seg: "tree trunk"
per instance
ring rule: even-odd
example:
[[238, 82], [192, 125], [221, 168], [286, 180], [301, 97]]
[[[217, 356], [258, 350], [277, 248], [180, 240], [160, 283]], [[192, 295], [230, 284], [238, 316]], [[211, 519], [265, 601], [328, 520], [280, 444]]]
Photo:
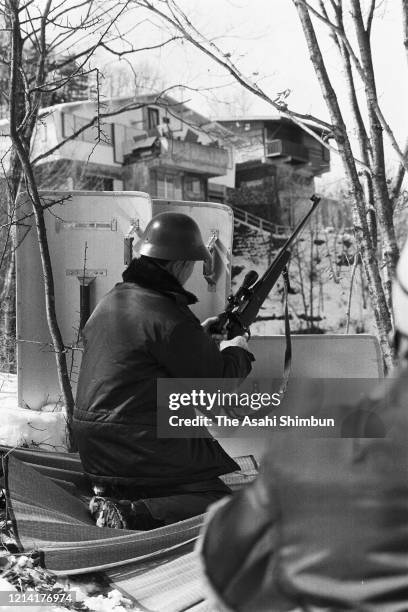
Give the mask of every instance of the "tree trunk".
[[[10, 135], [15, 153], [19, 160], [27, 189], [32, 204], [37, 232], [43, 276], [47, 321], [56, 358], [57, 372], [60, 386], [67, 413], [69, 442], [70, 451], [75, 449], [72, 433], [71, 426], [74, 405], [74, 400], [67, 365], [65, 348], [56, 315], [54, 283], [44, 215], [44, 211], [35, 180], [33, 168], [30, 161], [30, 144], [35, 122], [32, 116], [28, 124], [24, 126], [24, 117], [21, 113], [21, 103], [28, 95], [21, 75], [23, 58], [22, 57], [23, 44], [19, 19], [19, 0], [8, 0], [7, 4], [11, 29], [10, 88], [10, 100], [19, 100], [20, 104], [10, 104]], [[41, 57], [38, 67], [37, 84], [41, 85], [44, 80], [44, 63], [46, 50], [45, 37], [45, 19], [50, 6], [50, 0], [48, 0], [42, 19], [40, 38]], [[38, 112], [41, 102], [41, 94], [32, 103]]]
[[16, 139], [16, 148], [19, 154], [26, 180], [28, 191], [33, 208], [41, 260], [43, 276], [47, 321], [55, 354], [58, 378], [67, 414], [69, 448], [70, 452], [76, 449], [71, 427], [74, 407], [74, 401], [67, 363], [65, 347], [58, 323], [55, 306], [55, 291], [52, 267], [43, 208], [36, 184], [32, 167], [30, 163], [28, 154]]
[[7, 187], [6, 196], [7, 219], [5, 221], [7, 227], [4, 232], [4, 243], [2, 246], [2, 262], [4, 271], [1, 292], [1, 301], [0, 336], [2, 340], [0, 361], [3, 367], [9, 372], [16, 372], [16, 300], [15, 251], [16, 247], [15, 240], [15, 229], [14, 224], [15, 220], [16, 204], [20, 188], [22, 174], [20, 161], [15, 151], [10, 154], [10, 165], [6, 177], [6, 183]]
[[383, 136], [383, 129], [375, 110], [378, 101], [369, 33], [365, 28], [359, 0], [351, 0], [355, 29], [361, 57], [362, 66], [366, 76], [365, 92], [367, 103], [372, 155], [372, 177], [376, 210], [380, 221], [382, 244], [382, 252], [384, 267], [384, 288], [388, 307], [390, 311], [392, 306], [391, 287], [399, 254], [395, 234], [393, 219], [393, 211], [388, 189], [386, 177]]
[[16, 318], [15, 297], [15, 262], [14, 249], [8, 245], [8, 253], [4, 260], [5, 264], [5, 270], [0, 298], [1, 309], [0, 330], [0, 369], [5, 372], [16, 373], [16, 364], [15, 360], [16, 348], [16, 343], [15, 322]]
[[298, 12], [308, 47], [311, 60], [313, 65], [334, 126], [334, 134], [353, 198], [353, 218], [356, 241], [361, 255], [368, 283], [369, 293], [374, 315], [386, 371], [393, 366], [393, 353], [389, 339], [389, 334], [392, 328], [389, 306], [382, 282], [376, 250], [372, 241], [367, 219], [367, 207], [347, 131], [335, 92], [333, 88], [325, 66], [323, 58], [309, 14], [308, 10], [300, 0], [293, 0]]

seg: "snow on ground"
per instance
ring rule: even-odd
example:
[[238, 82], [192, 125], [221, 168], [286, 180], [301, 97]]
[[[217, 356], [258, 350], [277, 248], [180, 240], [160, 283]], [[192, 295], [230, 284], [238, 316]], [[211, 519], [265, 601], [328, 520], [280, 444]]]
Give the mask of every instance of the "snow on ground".
[[73, 602], [68, 601], [57, 605], [29, 603], [23, 606], [13, 605], [0, 605], [0, 612], [8, 612], [12, 610], [18, 612], [39, 612], [46, 608], [48, 612], [57, 612], [61, 610], [82, 610], [92, 612], [126, 612], [130, 610], [142, 612], [140, 608], [136, 606], [120, 592], [116, 589], [108, 590], [94, 581], [92, 576], [86, 581], [80, 577], [79, 582], [73, 577], [61, 577], [57, 579], [54, 575], [38, 565], [38, 557], [35, 561], [32, 556], [19, 556], [9, 555], [3, 558], [3, 562], [0, 568], [0, 591], [19, 594], [20, 590], [28, 602], [35, 602], [35, 598], [43, 596], [55, 601], [58, 597], [71, 595]]
[[[291, 328], [294, 333], [308, 333], [307, 328], [310, 324], [305, 320], [304, 315], [310, 315], [310, 301], [313, 297], [313, 315], [321, 320], [314, 321], [314, 326], [321, 329], [323, 333], [347, 333], [347, 315], [353, 266], [348, 264], [352, 264], [355, 252], [353, 237], [346, 233], [335, 232], [330, 228], [321, 228], [310, 234], [305, 230], [293, 251], [289, 268], [290, 283], [296, 294], [289, 295], [289, 310], [291, 317]], [[233, 279], [232, 286], [234, 293], [242, 282], [247, 271], [254, 270], [261, 276], [266, 271], [270, 246], [268, 239], [260, 239], [258, 233], [247, 228], [239, 227], [234, 236], [233, 271], [240, 271]], [[251, 327], [251, 334], [256, 335], [284, 334], [282, 287], [282, 280], [278, 282], [262, 306], [257, 320]], [[369, 333], [376, 334], [374, 319], [369, 303], [367, 288], [364, 288], [364, 298], [361, 282], [360, 266], [357, 266], [354, 276], [350, 310], [349, 333]], [[278, 244], [273, 251], [273, 257], [278, 253]], [[314, 263], [311, 267], [311, 257]]]
[[65, 413], [60, 407], [56, 408], [52, 405], [43, 406], [41, 412], [19, 407], [17, 399], [17, 375], [0, 373], [0, 444], [12, 446], [26, 446], [42, 448], [46, 450], [55, 450], [62, 451], [66, 450], [65, 429]]
[[[322, 318], [318, 325], [328, 333], [346, 333], [347, 307], [350, 286], [349, 271], [347, 270], [340, 276], [338, 284], [328, 277], [323, 277], [324, 300], [319, 309], [319, 314]], [[269, 335], [284, 334], [284, 319], [270, 319], [269, 317], [282, 317], [284, 310], [284, 306], [282, 298], [282, 284], [280, 280], [265, 301], [259, 315], [260, 320], [256, 321], [251, 327], [251, 335]], [[373, 318], [369, 306], [365, 310], [362, 305], [360, 280], [356, 279], [352, 296], [350, 314], [350, 324], [349, 333], [370, 333], [376, 335], [376, 331]], [[300, 294], [289, 295], [289, 311], [292, 317], [291, 322], [291, 328], [293, 332], [301, 332], [307, 324], [297, 316], [304, 312]], [[245, 273], [252, 269], [258, 272], [260, 276], [265, 271], [266, 265], [249, 263], [245, 257], [236, 257], [233, 264], [245, 268], [234, 280], [233, 285], [234, 292], [243, 280]], [[292, 286], [297, 289], [297, 284], [292, 268], [290, 276]]]

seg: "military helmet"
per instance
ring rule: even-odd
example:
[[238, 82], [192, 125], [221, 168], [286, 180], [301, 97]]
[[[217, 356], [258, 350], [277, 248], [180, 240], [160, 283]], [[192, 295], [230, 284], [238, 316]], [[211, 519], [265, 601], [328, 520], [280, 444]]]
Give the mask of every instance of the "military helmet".
[[196, 222], [188, 215], [176, 212], [162, 212], [151, 219], [142, 235], [139, 243], [136, 249], [138, 255], [142, 255], [150, 257], [172, 261], [183, 260], [194, 261], [210, 259], [210, 254], [203, 242], [200, 230]]
[[404, 247], [401, 252], [400, 258], [397, 266], [395, 279], [393, 285], [393, 308], [395, 327], [398, 330], [408, 337], [408, 239]]

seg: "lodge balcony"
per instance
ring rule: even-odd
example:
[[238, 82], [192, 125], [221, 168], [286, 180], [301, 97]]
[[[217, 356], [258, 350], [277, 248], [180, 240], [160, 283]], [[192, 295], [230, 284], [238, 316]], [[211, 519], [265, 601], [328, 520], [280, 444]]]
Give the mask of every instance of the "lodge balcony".
[[161, 146], [161, 152], [159, 157], [160, 165], [177, 168], [183, 170], [215, 177], [227, 174], [230, 163], [229, 154], [227, 150], [222, 148], [209, 145], [204, 145], [197, 143], [172, 139], [167, 140], [168, 146]]
[[265, 154], [266, 158], [282, 162], [300, 168], [307, 168], [314, 176], [322, 174], [330, 169], [330, 153], [328, 149], [315, 140], [309, 146], [286, 139], [274, 139], [265, 141]]
[[309, 152], [307, 148], [301, 144], [287, 140], [275, 139], [266, 142], [266, 156], [270, 158], [279, 158], [289, 163], [296, 164], [309, 163]]
[[154, 165], [166, 168], [171, 168], [203, 175], [210, 177], [222, 176], [226, 175], [231, 167], [231, 161], [229, 152], [225, 149], [217, 146], [205, 145], [195, 142], [184, 141], [171, 138], [161, 138], [150, 137], [139, 140], [130, 146], [128, 145], [128, 161], [140, 161], [154, 158]]

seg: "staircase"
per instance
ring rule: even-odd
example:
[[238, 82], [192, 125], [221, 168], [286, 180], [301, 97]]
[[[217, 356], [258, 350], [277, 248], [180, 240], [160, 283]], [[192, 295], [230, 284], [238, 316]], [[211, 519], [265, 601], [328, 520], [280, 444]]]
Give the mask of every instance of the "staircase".
[[263, 266], [267, 265], [273, 255], [282, 245], [292, 232], [291, 227], [283, 225], [279, 225], [251, 213], [238, 207], [233, 206], [234, 220], [234, 230], [233, 253], [234, 260], [241, 262], [241, 258], [248, 263]]
[[234, 219], [235, 223], [243, 224], [252, 229], [268, 233], [281, 239], [289, 236], [291, 232], [291, 227], [289, 226], [276, 224], [233, 205]]

